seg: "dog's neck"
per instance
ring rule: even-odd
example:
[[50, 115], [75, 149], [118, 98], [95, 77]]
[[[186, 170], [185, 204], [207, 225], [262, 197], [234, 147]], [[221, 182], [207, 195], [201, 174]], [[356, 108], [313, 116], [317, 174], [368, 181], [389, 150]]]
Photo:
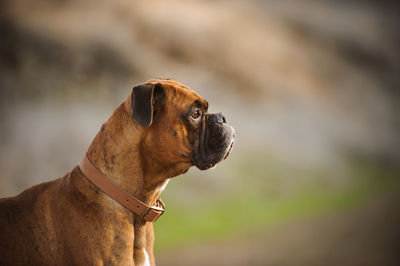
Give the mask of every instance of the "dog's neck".
[[159, 197], [168, 179], [176, 174], [170, 169], [161, 164], [160, 158], [154, 152], [147, 152], [145, 142], [146, 142], [145, 129], [133, 123], [129, 110], [130, 104], [126, 101], [116, 109], [109, 120], [103, 124], [100, 130], [86, 152], [89, 159], [94, 165], [98, 169], [112, 181], [117, 185], [142, 201], [149, 205], [153, 204]]

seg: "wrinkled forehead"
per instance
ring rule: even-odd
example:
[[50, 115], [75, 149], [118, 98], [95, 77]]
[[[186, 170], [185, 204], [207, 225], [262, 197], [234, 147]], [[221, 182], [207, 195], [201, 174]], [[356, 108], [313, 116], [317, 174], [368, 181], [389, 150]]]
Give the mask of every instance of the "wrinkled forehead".
[[175, 103], [176, 106], [180, 106], [184, 108], [188, 108], [195, 103], [199, 107], [203, 107], [206, 111], [208, 108], [208, 102], [199, 95], [196, 92], [179, 82], [171, 79], [166, 79], [160, 78], [158, 79], [153, 79], [146, 82], [148, 84], [161, 84], [165, 90], [168, 101]]

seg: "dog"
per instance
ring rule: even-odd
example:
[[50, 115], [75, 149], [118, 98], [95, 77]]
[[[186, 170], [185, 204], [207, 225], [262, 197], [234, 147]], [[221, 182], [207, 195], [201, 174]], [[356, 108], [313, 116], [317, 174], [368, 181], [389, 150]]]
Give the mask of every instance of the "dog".
[[204, 171], [214, 166], [228, 156], [234, 142], [235, 130], [227, 124], [225, 118], [221, 113], [211, 114], [207, 112], [208, 102], [191, 89], [175, 80], [159, 78], [148, 81], [133, 88], [129, 96], [113, 113], [94, 138], [80, 164], [63, 177], [31, 187], [15, 197], [0, 199], [0, 265], [155, 265], [153, 250], [154, 239], [153, 222], [165, 211], [159, 196], [171, 178], [184, 173], [193, 165]]

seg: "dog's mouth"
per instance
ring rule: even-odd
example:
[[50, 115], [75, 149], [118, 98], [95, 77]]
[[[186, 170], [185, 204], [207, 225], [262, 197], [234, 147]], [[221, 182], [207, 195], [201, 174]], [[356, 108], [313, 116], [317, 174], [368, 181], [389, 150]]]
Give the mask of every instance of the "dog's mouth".
[[235, 139], [235, 132], [233, 127], [231, 127], [233, 131], [233, 134], [231, 139], [230, 144], [227, 149], [224, 156], [223, 156], [222, 160], [219, 161], [210, 165], [205, 169], [203, 170], [210, 169], [211, 169], [215, 167], [217, 163], [218, 163], [226, 159], [229, 155], [231, 150], [232, 150]]
[[212, 115], [205, 119], [203, 128], [201, 130], [198, 145], [199, 146], [194, 149], [199, 151], [195, 153], [193, 164], [201, 170], [206, 170], [215, 167], [216, 164], [226, 159], [232, 150], [235, 139], [236, 134], [234, 128], [226, 124], [225, 119], [218, 119], [218, 118], [223, 116], [219, 114], [215, 114], [217, 117], [217, 119]]
[[224, 156], [223, 160], [225, 160], [228, 156], [233, 147], [233, 146], [235, 139], [236, 136], [235, 131], [233, 127], [231, 127], [233, 131], [233, 135], [231, 139], [231, 142], [225, 156]]

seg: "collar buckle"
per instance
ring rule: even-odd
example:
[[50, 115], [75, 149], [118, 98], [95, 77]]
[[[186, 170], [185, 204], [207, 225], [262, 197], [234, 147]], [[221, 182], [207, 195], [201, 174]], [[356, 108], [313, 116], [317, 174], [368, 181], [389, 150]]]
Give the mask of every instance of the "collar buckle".
[[165, 206], [161, 199], [158, 199], [155, 205], [150, 207], [147, 207], [144, 212], [140, 215], [141, 218], [149, 222], [155, 222], [165, 211]]

